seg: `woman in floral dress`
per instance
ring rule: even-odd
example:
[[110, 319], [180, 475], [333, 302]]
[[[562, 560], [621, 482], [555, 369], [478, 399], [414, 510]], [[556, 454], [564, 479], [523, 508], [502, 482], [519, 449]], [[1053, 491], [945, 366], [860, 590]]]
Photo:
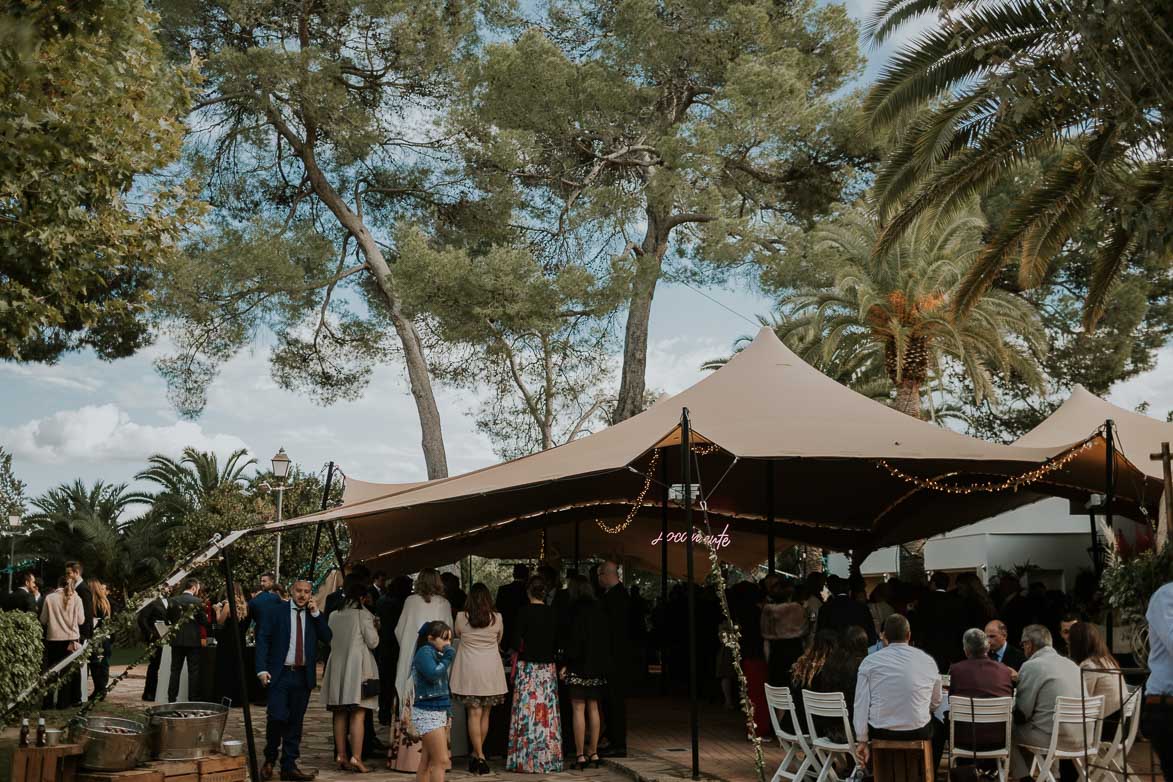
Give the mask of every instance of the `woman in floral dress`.
[[555, 662], [557, 620], [554, 610], [545, 604], [547, 585], [539, 575], [527, 582], [528, 604], [519, 609], [514, 620], [512, 648], [519, 649], [506, 769], [515, 772], [542, 773], [561, 772], [563, 768], [562, 737], [558, 700], [558, 683]]

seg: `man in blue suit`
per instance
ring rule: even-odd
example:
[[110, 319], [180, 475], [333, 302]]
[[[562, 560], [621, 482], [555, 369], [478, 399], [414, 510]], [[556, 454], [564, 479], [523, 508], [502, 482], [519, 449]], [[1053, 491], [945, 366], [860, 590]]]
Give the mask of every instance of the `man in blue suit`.
[[[259, 576], [260, 590], [248, 603], [248, 615], [246, 622], [251, 620], [259, 624], [259, 618], [269, 608], [283, 602], [280, 597], [274, 589], [276, 585], [276, 576], [269, 571]], [[242, 632], [247, 632], [247, 624], [242, 628]]]
[[319, 641], [329, 643], [332, 635], [324, 616], [319, 610], [312, 596], [312, 586], [309, 581], [299, 580], [292, 585], [291, 600], [269, 603], [258, 617], [258, 630], [256, 634], [256, 673], [262, 684], [268, 688], [265, 759], [261, 774], [263, 780], [270, 780], [280, 751], [280, 779], [284, 782], [310, 782], [317, 774], [304, 771], [298, 765], [303, 722], [311, 692], [316, 684], [317, 645]]

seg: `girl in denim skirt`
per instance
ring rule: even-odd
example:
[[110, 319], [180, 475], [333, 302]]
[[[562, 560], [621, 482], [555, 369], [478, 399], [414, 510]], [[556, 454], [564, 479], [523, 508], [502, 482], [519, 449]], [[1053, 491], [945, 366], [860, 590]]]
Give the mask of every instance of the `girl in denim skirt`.
[[452, 633], [450, 625], [442, 621], [432, 621], [424, 624], [420, 629], [412, 665], [415, 691], [411, 712], [413, 727], [422, 740], [421, 756], [416, 778], [420, 782], [443, 782], [448, 761], [447, 727], [450, 712], [449, 672], [456, 655], [451, 643]]

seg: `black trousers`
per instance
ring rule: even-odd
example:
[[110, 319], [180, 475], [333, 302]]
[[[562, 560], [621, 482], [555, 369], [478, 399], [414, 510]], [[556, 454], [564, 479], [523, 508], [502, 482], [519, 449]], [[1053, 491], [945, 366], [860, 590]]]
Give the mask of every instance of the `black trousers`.
[[[47, 709], [66, 709], [74, 705], [78, 701], [80, 690], [80, 676], [76, 673], [61, 681], [55, 694], [51, 692], [45, 696], [42, 708]], [[72, 641], [46, 641], [44, 645], [44, 669], [47, 670], [70, 655], [68, 648]]]
[[627, 690], [626, 682], [616, 682], [609, 679], [605, 697], [602, 705], [606, 722], [606, 736], [609, 742], [609, 750], [626, 752], [627, 720], [626, 700]]
[[112, 642], [108, 637], [103, 643], [103, 647], [91, 659], [89, 665], [90, 676], [93, 682], [93, 697], [97, 696], [107, 687], [110, 676], [110, 657], [112, 653]]
[[1162, 701], [1155, 703], [1146, 701], [1143, 705], [1141, 727], [1144, 735], [1149, 741], [1160, 762], [1160, 766], [1166, 780], [1173, 781], [1173, 696], [1163, 696]]
[[934, 718], [930, 718], [930, 721], [920, 728], [912, 730], [896, 730], [875, 728], [869, 725], [868, 731], [870, 740], [874, 739], [900, 741], [924, 740], [931, 739], [933, 758], [932, 756], [934, 777], [940, 763], [947, 737], [947, 732], [942, 722]]
[[170, 676], [168, 684], [168, 702], [177, 702], [180, 683], [180, 677], [185, 661], [188, 668], [189, 686], [188, 701], [200, 701], [200, 664], [199, 659], [200, 647], [171, 646]]
[[162, 647], [156, 647], [147, 665], [146, 676], [142, 700], [147, 701], [154, 701], [156, 696], [157, 687], [162, 655]]

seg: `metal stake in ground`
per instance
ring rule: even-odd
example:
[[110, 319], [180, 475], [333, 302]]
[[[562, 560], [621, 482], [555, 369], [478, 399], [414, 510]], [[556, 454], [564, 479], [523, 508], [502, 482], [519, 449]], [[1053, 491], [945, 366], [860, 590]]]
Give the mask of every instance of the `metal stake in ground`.
[[255, 740], [253, 732], [248, 685], [251, 677], [246, 670], [243, 640], [240, 636], [240, 618], [238, 614], [229, 550], [226, 548], [222, 550], [222, 564], [224, 572], [230, 615], [232, 621], [230, 641], [233, 645], [241, 690], [240, 694], [250, 771], [252, 782], [261, 782]]
[[691, 438], [689, 412], [687, 408], [683, 408], [681, 419], [681, 442], [683, 497], [686, 540], [686, 554], [688, 614], [689, 665], [690, 730], [691, 750], [691, 771], [693, 779], [699, 779], [699, 715], [697, 685], [696, 616], [695, 586], [693, 552], [693, 528], [691, 506]]

